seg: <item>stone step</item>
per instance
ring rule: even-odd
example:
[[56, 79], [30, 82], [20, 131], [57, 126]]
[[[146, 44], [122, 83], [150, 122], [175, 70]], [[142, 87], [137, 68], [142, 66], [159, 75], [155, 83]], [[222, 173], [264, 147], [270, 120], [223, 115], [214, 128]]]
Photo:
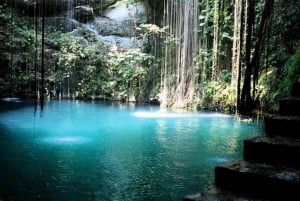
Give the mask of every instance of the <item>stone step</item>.
[[300, 82], [296, 83], [295, 83], [292, 88], [292, 94], [291, 95], [295, 97], [300, 97]]
[[269, 137], [271, 136], [259, 136], [250, 139], [244, 140], [244, 150], [243, 154], [244, 160], [256, 162], [266, 163], [276, 165], [285, 165], [297, 168], [300, 168], [300, 139], [290, 138], [286, 138], [279, 136]]
[[266, 198], [257, 197], [250, 195], [241, 194], [237, 193], [234, 193], [220, 189], [216, 188], [211, 189], [206, 191], [200, 192], [194, 194], [186, 195], [183, 199], [183, 201], [272, 201]]
[[272, 116], [265, 117], [264, 124], [265, 122], [265, 131], [266, 135], [271, 136], [278, 136], [291, 137], [300, 138], [300, 117], [296, 116], [275, 115], [270, 115]]
[[264, 198], [269, 198], [272, 200], [300, 200], [300, 196], [299, 192], [300, 188], [300, 170], [299, 170], [284, 166], [275, 166], [259, 163], [248, 162], [243, 160], [238, 160], [223, 165], [215, 167], [215, 186], [218, 188], [229, 191], [235, 193], [251, 194], [251, 195]]
[[300, 98], [298, 97], [288, 97], [279, 100], [279, 113], [282, 115], [299, 116], [300, 116]]

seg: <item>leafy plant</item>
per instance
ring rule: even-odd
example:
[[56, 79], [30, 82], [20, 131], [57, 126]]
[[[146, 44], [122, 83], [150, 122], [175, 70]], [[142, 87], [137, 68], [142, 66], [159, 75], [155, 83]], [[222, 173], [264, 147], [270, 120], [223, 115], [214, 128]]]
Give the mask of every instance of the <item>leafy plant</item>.
[[292, 86], [297, 82], [300, 82], [300, 48], [298, 48], [294, 55], [291, 57], [287, 63], [285, 70], [285, 75], [284, 80], [281, 86], [282, 93], [285, 95], [290, 95], [291, 93]]

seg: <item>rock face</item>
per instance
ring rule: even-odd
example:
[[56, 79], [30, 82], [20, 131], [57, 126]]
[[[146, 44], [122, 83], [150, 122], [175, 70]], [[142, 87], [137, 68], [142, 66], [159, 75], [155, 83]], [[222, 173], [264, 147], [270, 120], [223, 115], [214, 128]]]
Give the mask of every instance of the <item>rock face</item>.
[[[22, 11], [23, 14], [31, 16], [38, 15], [36, 16], [41, 16], [41, 13], [37, 13], [34, 11], [40, 11], [42, 7], [43, 1], [44, 0], [16, 0], [15, 3], [18, 9]], [[62, 0], [58, 1], [54, 0], [46, 0], [45, 3], [45, 15], [47, 16], [56, 15], [64, 11], [67, 11], [73, 4], [73, 0]]]
[[[45, 3], [46, 25], [46, 29], [50, 31], [52, 30], [66, 32], [70, 32], [77, 28], [83, 27], [93, 32], [106, 42], [119, 46], [121, 50], [138, 47], [138, 48], [142, 47], [145, 41], [137, 38], [132, 38], [140, 34], [136, 27], [139, 24], [147, 21], [147, 17], [145, 5], [144, 3], [130, 3], [130, 1], [106, 0], [46, 0]], [[26, 15], [28, 19], [32, 18], [32, 23], [35, 23], [33, 16], [41, 16], [41, 14], [36, 11], [40, 11], [43, 4], [43, 0], [16, 0], [16, 5], [21, 15]], [[40, 25], [41, 27], [41, 20], [39, 20]]]
[[75, 6], [86, 5], [92, 6], [91, 7], [95, 10], [103, 10], [116, 3], [119, 0], [74, 0]]
[[127, 2], [117, 2], [117, 3], [108, 8], [109, 9], [104, 10], [102, 16], [97, 16], [84, 27], [89, 29], [95, 33], [103, 40], [113, 45], [117, 46], [119, 51], [125, 51], [131, 48], [140, 48], [147, 42], [134, 36], [140, 36], [139, 32], [136, 28], [138, 24], [147, 21], [145, 5], [140, 3], [131, 4]]
[[271, 115], [265, 118], [265, 135], [252, 138], [244, 141], [244, 152], [243, 159], [235, 161], [215, 167], [215, 190], [187, 196], [182, 200], [187, 201], [201, 201], [212, 200], [216, 201], [225, 200], [251, 200], [255, 201], [260, 200], [300, 200], [299, 192], [300, 186], [300, 136], [299, 132], [300, 128], [300, 96], [299, 91], [300, 87], [299, 82], [293, 86], [292, 97], [284, 98], [279, 101], [279, 113], [275, 115]]

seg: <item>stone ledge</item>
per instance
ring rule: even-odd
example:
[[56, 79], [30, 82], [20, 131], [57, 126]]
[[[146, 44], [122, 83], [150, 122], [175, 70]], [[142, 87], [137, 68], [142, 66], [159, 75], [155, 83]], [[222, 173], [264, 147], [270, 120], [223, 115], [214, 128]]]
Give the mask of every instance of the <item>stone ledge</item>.
[[264, 121], [265, 125], [265, 131], [266, 135], [273, 136], [278, 136], [293, 137], [300, 138], [300, 132], [299, 134], [300, 126], [300, 117], [296, 116], [276, 115], [271, 115], [267, 117], [266, 117]]
[[244, 160], [249, 161], [279, 165], [287, 165], [293, 167], [300, 167], [300, 155], [299, 157], [300, 149], [300, 139], [290, 138], [286, 138], [278, 136], [259, 136], [251, 139], [244, 140]]
[[288, 97], [286, 98], [280, 99], [279, 102], [280, 107], [279, 108], [279, 113], [282, 115], [289, 115], [300, 116], [300, 98], [298, 97]]
[[225, 190], [232, 191], [239, 193], [244, 193], [262, 197], [266, 198], [275, 199], [279, 198], [283, 200], [284, 198], [288, 198], [294, 200], [300, 200], [300, 196], [299, 192], [300, 186], [300, 170], [298, 169], [285, 166], [276, 165], [276, 166], [261, 163], [257, 163], [249, 162], [242, 160], [238, 160], [223, 165], [215, 167], [215, 183], [216, 187], [221, 188]]

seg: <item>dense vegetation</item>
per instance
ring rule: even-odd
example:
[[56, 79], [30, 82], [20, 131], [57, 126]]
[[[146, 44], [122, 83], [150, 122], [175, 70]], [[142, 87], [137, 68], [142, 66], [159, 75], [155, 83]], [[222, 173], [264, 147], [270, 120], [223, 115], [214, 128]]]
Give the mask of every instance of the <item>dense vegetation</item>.
[[148, 21], [134, 25], [138, 30], [135, 34], [135, 38], [144, 38], [148, 41], [143, 50], [133, 49], [125, 52], [121, 52], [106, 44], [92, 32], [84, 28], [78, 28], [72, 32], [65, 32], [48, 28], [38, 20], [43, 21], [43, 16], [27, 17], [20, 17], [20, 12], [16, 12], [12, 1], [3, 0], [0, 6], [0, 51], [1, 55], [0, 66], [0, 92], [2, 96], [15, 96], [35, 98], [59, 94], [63, 97], [83, 99], [96, 98], [106, 98], [118, 100], [143, 102], [158, 101], [162, 107], [172, 107], [220, 110], [250, 114], [254, 111], [262, 111], [273, 112], [277, 110], [277, 100], [282, 97], [290, 95], [291, 85], [300, 81], [300, 46], [299, 42], [300, 24], [300, 0], [293, 0], [288, 3], [278, 0], [233, 0], [229, 1], [217, 0], [189, 0], [185, 1], [175, 0], [144, 0], [148, 5]]

